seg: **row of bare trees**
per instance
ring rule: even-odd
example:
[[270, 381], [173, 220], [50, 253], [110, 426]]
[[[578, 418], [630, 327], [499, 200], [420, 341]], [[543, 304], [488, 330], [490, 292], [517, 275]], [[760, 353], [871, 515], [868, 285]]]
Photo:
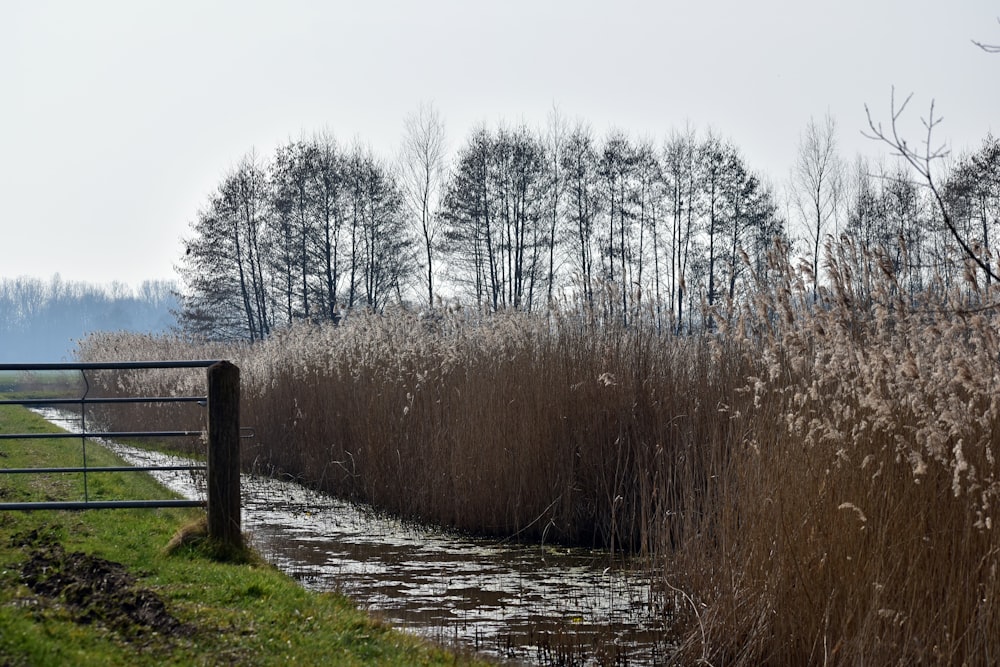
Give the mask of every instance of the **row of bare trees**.
[[[345, 310], [361, 307], [379, 311], [392, 302], [437, 305], [443, 295], [486, 309], [539, 309], [566, 300], [624, 322], [649, 316], [660, 329], [680, 332], [710, 327], [766, 273], [769, 254], [778, 249], [801, 256], [812, 275], [814, 297], [822, 282], [824, 245], [828, 239], [849, 241], [875, 270], [891, 270], [915, 294], [935, 276], [948, 282], [961, 277], [968, 250], [990, 268], [1000, 205], [1000, 145], [990, 136], [979, 150], [952, 163], [942, 186], [929, 193], [899, 163], [846, 162], [838, 152], [836, 123], [830, 118], [806, 125], [786, 190], [780, 192], [751, 168], [737, 146], [712, 132], [674, 131], [663, 141], [637, 140], [618, 130], [599, 138], [583, 121], [571, 125], [555, 111], [541, 133], [522, 126], [478, 127], [447, 162], [444, 121], [433, 107], [423, 106], [407, 118], [400, 156], [391, 163], [360, 147], [345, 149], [327, 134], [282, 145], [268, 161], [250, 153], [228, 173], [197, 218], [179, 267], [184, 281], [181, 315], [184, 329], [208, 337], [258, 339], [294, 320], [338, 319]], [[949, 224], [942, 220], [934, 196], [950, 211]]]
[[413, 269], [412, 236], [406, 225], [403, 194], [392, 169], [363, 148], [344, 150], [328, 135], [281, 145], [269, 163], [250, 153], [228, 173], [192, 226], [193, 233], [179, 267], [185, 282], [181, 323], [187, 331], [212, 338], [265, 339], [274, 328], [298, 319], [338, 319], [342, 310], [359, 307], [381, 310], [389, 301], [398, 301]]
[[529, 309], [547, 305], [558, 293], [567, 291], [590, 307], [599, 306], [626, 321], [651, 307], [660, 325], [682, 330], [695, 302], [710, 305], [735, 297], [744, 286], [746, 255], [759, 267], [774, 238], [785, 234], [771, 188], [748, 167], [738, 148], [712, 134], [699, 138], [695, 132], [674, 133], [662, 146], [648, 140], [637, 142], [617, 130], [600, 141], [583, 122], [570, 127], [554, 116], [546, 135], [536, 135], [526, 128], [477, 129], [460, 150], [440, 208], [445, 240], [441, 250], [452, 271], [452, 282], [477, 303], [494, 309], [509, 308]]

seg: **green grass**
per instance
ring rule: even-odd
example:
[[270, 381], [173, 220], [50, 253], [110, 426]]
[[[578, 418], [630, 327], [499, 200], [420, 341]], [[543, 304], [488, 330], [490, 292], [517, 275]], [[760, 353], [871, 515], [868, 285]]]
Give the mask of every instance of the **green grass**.
[[[205, 542], [195, 539], [169, 552], [165, 547], [180, 528], [198, 523], [204, 516], [200, 510], [141, 510], [0, 512], [0, 665], [187, 665], [384, 664], [391, 665], [471, 663], [469, 656], [452, 653], [395, 630], [361, 613], [343, 595], [310, 593], [255, 555], [222, 563], [208, 556]], [[111, 567], [98, 558], [121, 564], [127, 574], [102, 607], [93, 604], [94, 596], [79, 584], [64, 587], [56, 596], [30, 589], [32, 564], [48, 564], [40, 578], [52, 582], [71, 570], [70, 562], [79, 561]], [[81, 457], [79, 440], [0, 441], [0, 467], [76, 465]], [[77, 475], [46, 476], [0, 475], [0, 503], [21, 500], [66, 500], [81, 497], [83, 484]], [[145, 474], [90, 475], [91, 498], [165, 498], [171, 495]], [[115, 614], [125, 587], [136, 599], [159, 598], [176, 624], [170, 627], [125, 620]], [[0, 406], [0, 432], [44, 432], [56, 430], [34, 414], [19, 408]], [[115, 458], [97, 445], [88, 445], [88, 464], [110, 464]]]
[[45, 398], [78, 396], [84, 393], [84, 382], [79, 372], [73, 371], [41, 371], [31, 372], [2, 370], [0, 374], [0, 398]]

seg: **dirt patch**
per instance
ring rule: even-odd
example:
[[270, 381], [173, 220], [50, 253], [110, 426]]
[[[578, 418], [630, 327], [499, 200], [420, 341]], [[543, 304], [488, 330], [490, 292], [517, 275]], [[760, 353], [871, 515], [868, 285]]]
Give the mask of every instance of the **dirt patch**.
[[28, 558], [20, 567], [21, 581], [36, 594], [64, 607], [79, 624], [100, 623], [128, 641], [139, 641], [155, 636], [166, 638], [191, 636], [194, 627], [179, 622], [168, 610], [162, 599], [152, 590], [142, 587], [123, 565], [80, 552], [67, 553], [52, 530], [36, 530], [11, 537], [12, 546], [29, 548]]

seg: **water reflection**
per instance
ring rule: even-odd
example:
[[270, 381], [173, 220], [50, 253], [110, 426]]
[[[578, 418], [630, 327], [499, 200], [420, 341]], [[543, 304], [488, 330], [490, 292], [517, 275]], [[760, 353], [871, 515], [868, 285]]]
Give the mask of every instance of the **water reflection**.
[[[669, 655], [657, 599], [644, 575], [609, 565], [607, 552], [509, 544], [466, 538], [403, 522], [284, 481], [256, 476], [242, 477], [243, 526], [255, 548], [269, 560], [313, 590], [338, 590], [393, 624], [436, 640], [453, 641], [503, 659], [539, 664], [658, 664]], [[187, 472], [154, 472], [160, 482], [186, 497], [204, 497], [204, 477]], [[105, 444], [132, 465], [183, 465], [186, 460], [115, 443]]]

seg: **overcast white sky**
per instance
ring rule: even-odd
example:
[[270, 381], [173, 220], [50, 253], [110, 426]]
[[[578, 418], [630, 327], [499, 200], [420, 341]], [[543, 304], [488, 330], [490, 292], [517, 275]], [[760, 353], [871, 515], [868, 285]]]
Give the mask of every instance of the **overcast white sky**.
[[342, 2], [83, 1], [0, 0], [0, 276], [26, 275], [101, 282], [171, 278], [191, 221], [228, 169], [252, 148], [266, 155], [291, 138], [328, 128], [345, 144], [360, 139], [388, 158], [396, 151], [405, 116], [423, 101], [434, 103], [445, 118], [452, 150], [460, 147], [475, 124], [503, 121], [541, 128], [554, 103], [569, 120], [585, 119], [600, 136], [614, 127], [658, 139], [687, 123], [716, 131], [740, 146], [749, 162], [780, 186], [787, 178], [802, 127], [829, 111], [837, 120], [843, 157], [882, 152], [859, 134], [866, 125], [864, 103], [887, 119], [890, 89], [915, 94], [911, 116], [915, 124], [933, 98], [945, 120], [938, 136], [957, 152], [975, 149], [989, 132], [1000, 133], [1000, 55], [987, 55], [969, 40], [1000, 43], [1000, 2], [983, 0], [685, 1], [508, 0], [488, 3], [469, 0], [354, 0]]

